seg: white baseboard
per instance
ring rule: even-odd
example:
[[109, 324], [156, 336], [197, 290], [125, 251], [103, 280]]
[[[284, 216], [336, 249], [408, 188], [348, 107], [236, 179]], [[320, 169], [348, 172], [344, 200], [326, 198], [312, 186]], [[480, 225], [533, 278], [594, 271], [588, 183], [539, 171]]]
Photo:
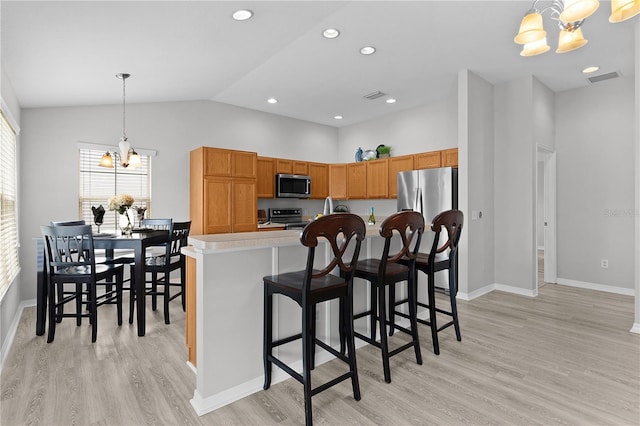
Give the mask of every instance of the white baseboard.
[[630, 332], [638, 334], [640, 334], [640, 323], [634, 323], [631, 329], [630, 328]]
[[471, 292], [470, 293], [458, 292], [457, 298], [463, 300], [469, 301], [491, 292], [495, 290], [501, 291], [509, 293], [521, 295], [529, 297], [537, 297], [537, 289], [533, 290], [529, 289], [524, 289], [517, 287], [496, 283], [492, 283]]
[[456, 298], [462, 300], [469, 301], [489, 293], [495, 289], [495, 284], [490, 284], [479, 289], [473, 291], [469, 293], [458, 291]]
[[557, 277], [557, 284], [580, 288], [595, 290], [612, 293], [630, 296], [635, 296], [635, 289], [626, 288], [600, 284], [567, 279]]
[[24, 308], [34, 306], [36, 305], [36, 299], [29, 299], [31, 300], [22, 301], [19, 305], [1, 349], [0, 350], [0, 373], [1, 373], [6, 358], [12, 345]]

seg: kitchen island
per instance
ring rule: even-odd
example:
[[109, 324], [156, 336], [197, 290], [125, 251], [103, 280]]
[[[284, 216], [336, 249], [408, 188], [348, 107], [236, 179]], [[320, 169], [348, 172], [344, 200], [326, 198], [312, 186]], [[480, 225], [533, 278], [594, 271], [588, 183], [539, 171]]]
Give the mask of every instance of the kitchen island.
[[[189, 236], [189, 246], [181, 250], [187, 257], [187, 341], [189, 360], [196, 372], [196, 387], [191, 403], [197, 413], [202, 415], [262, 389], [263, 383], [262, 347], [263, 343], [263, 276], [305, 269], [307, 250], [299, 241], [301, 230], [282, 230], [278, 231]], [[300, 333], [301, 315], [299, 306], [286, 297], [274, 297], [274, 339]], [[334, 301], [317, 305], [317, 336], [334, 347], [338, 347], [338, 303]], [[379, 224], [367, 226], [367, 237], [361, 248], [360, 258], [382, 255], [383, 240], [379, 235]], [[277, 356], [297, 371], [301, 371], [301, 342], [295, 341], [277, 348]], [[357, 313], [365, 309], [368, 299], [368, 286], [357, 284], [354, 288], [354, 308]], [[328, 244], [322, 243], [316, 251], [317, 265], [324, 265], [332, 254]], [[317, 365], [333, 359], [327, 352], [318, 347], [316, 358]], [[290, 377], [274, 366], [272, 384]], [[367, 331], [367, 320], [361, 319], [358, 328]]]

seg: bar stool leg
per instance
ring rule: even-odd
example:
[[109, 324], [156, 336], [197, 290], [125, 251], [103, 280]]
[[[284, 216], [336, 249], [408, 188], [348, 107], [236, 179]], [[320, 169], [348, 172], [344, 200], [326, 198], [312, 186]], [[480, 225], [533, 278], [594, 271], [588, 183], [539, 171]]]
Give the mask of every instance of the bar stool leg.
[[395, 283], [393, 283], [388, 286], [388, 308], [389, 322], [390, 326], [388, 334], [390, 336], [394, 336], [395, 327], [394, 329], [395, 321], [395, 299], [396, 301]]
[[303, 383], [305, 407], [305, 425], [312, 425], [312, 407], [311, 398], [312, 394], [311, 379], [311, 369], [312, 361], [311, 356], [312, 350], [311, 346], [316, 344], [312, 339], [313, 327], [313, 321], [314, 313], [309, 311], [315, 310], [315, 305], [311, 305], [308, 309], [303, 308], [302, 340], [303, 348]]
[[439, 348], [436, 313], [435, 294], [435, 282], [434, 273], [428, 273], [428, 296], [430, 323], [431, 332], [434, 350], [434, 352], [437, 356], [440, 353]]
[[457, 341], [461, 341], [461, 336], [459, 324], [458, 320], [457, 307], [456, 297], [457, 291], [457, 282], [455, 270], [453, 264], [449, 270], [449, 281], [450, 285], [449, 292], [450, 299], [451, 309]]
[[416, 275], [413, 271], [410, 275], [407, 288], [408, 292], [408, 301], [410, 322], [413, 342], [417, 365], [422, 365], [421, 351], [418, 334], [417, 317], [416, 288], [415, 281]]
[[386, 324], [386, 315], [385, 286], [381, 285], [378, 285], [378, 314], [381, 340], [380, 338], [382, 357], [384, 374], [385, 382], [389, 383], [391, 382], [390, 373], [390, 368]]
[[271, 379], [272, 362], [269, 360], [269, 356], [271, 356], [272, 348], [272, 295], [269, 293], [265, 285], [264, 296], [264, 330], [263, 351], [264, 373], [265, 379], [263, 389], [267, 389], [270, 387]]
[[352, 382], [352, 387], [354, 395], [354, 399], [358, 402], [361, 398], [357, 370], [355, 348], [354, 323], [353, 324], [352, 294], [350, 293], [346, 300], [340, 299], [340, 303], [344, 308], [343, 324], [342, 332], [347, 338], [348, 353], [350, 370]]

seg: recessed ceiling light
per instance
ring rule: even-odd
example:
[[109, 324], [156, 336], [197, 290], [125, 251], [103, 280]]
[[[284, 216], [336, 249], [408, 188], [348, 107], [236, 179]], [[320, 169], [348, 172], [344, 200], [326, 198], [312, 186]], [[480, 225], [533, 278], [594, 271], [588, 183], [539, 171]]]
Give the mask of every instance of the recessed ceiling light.
[[397, 100], [394, 98], [388, 98], [387, 100], [386, 98], [386, 103], [391, 104], [396, 103]]
[[370, 55], [374, 53], [375, 53], [376, 49], [374, 47], [370, 46], [365, 46], [360, 49], [360, 53], [364, 55]]
[[235, 12], [234, 12], [232, 16], [234, 20], [241, 21], [247, 20], [251, 18], [253, 16], [253, 12], [252, 11], [247, 9], [242, 9], [244, 10], [239, 10]]
[[599, 70], [599, 67], [597, 66], [589, 66], [591, 67], [587, 67], [582, 70], [582, 73], [589, 74], [587, 73], [592, 73]]
[[322, 34], [325, 38], [330, 39], [336, 38], [340, 35], [340, 31], [338, 29], [332, 28], [327, 28], [329, 29], [325, 29]]
[[267, 99], [267, 102], [271, 104], [275, 104], [279, 101], [275, 98], [272, 97]]
[[333, 119], [339, 120], [343, 119], [343, 116], [339, 115], [337, 115], [333, 117], [335, 118]]

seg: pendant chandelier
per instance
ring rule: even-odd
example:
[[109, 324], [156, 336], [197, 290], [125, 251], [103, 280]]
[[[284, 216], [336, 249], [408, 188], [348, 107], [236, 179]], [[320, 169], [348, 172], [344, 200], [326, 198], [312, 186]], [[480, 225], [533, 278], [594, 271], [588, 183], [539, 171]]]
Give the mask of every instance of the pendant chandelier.
[[111, 154], [108, 150], [101, 158], [99, 165], [103, 167], [114, 167], [113, 159], [116, 159], [122, 167], [126, 168], [130, 166], [133, 168], [140, 166], [140, 157], [137, 153], [131, 146], [126, 135], [126, 83], [126, 79], [132, 75], [125, 73], [120, 73], [115, 76], [123, 81], [123, 122], [122, 136], [119, 145], [119, 152], [115, 151]]
[[[546, 32], [543, 27], [543, 14], [548, 11], [552, 20], [556, 20], [560, 30], [556, 53], [565, 53], [579, 48], [587, 44], [588, 40], [584, 38], [581, 27], [585, 19], [593, 14], [599, 7], [599, 0], [552, 0], [550, 5], [542, 9], [535, 8], [540, 0], [535, 0], [532, 6], [521, 21], [520, 30], [513, 40], [518, 44], [524, 45], [520, 56], [533, 56], [547, 52], [550, 48], [546, 39]], [[612, 13], [608, 20], [613, 23], [622, 22], [640, 13], [640, 0], [611, 0]]]

